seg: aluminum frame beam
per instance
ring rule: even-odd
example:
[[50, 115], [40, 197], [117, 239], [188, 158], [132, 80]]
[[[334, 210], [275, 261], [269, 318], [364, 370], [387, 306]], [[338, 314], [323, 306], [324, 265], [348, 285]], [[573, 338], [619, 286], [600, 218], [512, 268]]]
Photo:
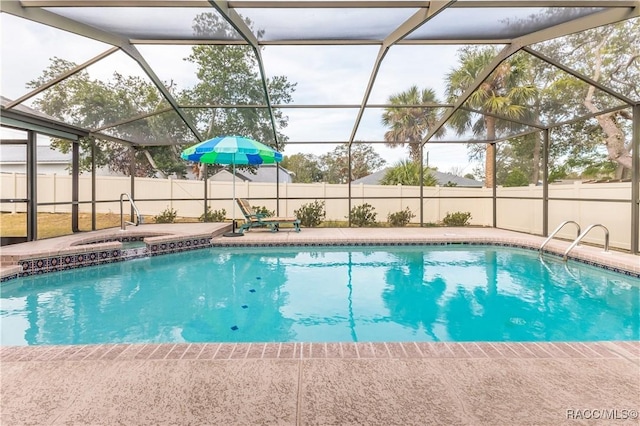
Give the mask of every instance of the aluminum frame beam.
[[380, 48], [372, 69], [362, 101], [349, 140], [349, 147], [353, 143], [363, 115], [380, 67], [384, 58], [391, 46], [427, 22], [443, 10], [452, 5], [456, 1], [453, 0], [449, 1], [431, 1], [428, 8], [421, 8], [408, 19], [394, 30], [390, 35], [385, 38]]
[[28, 130], [32, 130], [48, 136], [64, 138], [70, 140], [76, 140], [80, 137], [89, 136], [89, 131], [78, 127], [69, 125], [50, 119], [40, 116], [25, 113], [14, 108], [10, 110], [1, 107], [0, 112], [0, 123], [4, 126]]
[[633, 121], [631, 147], [632, 156], [632, 173], [631, 196], [631, 246], [630, 250], [632, 254], [639, 254], [640, 250], [640, 188], [640, 104], [636, 104], [633, 108]]
[[[376, 8], [418, 8], [427, 6], [434, 1], [416, 0], [305, 0], [266, 0], [262, 1], [252, 0], [232, 0], [227, 2], [231, 8], [357, 8], [365, 7]], [[206, 0], [183, 0], [179, 1], [165, 0], [23, 0], [24, 7], [153, 7], [200, 8], [205, 7], [210, 3]], [[479, 5], [477, 0], [457, 0], [455, 8], [496, 7], [532, 7], [532, 0], [485, 0]], [[603, 0], [535, 0], [535, 7], [603, 7]], [[634, 0], [606, 0], [606, 7], [632, 7]]]
[[[246, 41], [251, 45], [258, 64], [260, 74], [265, 98], [272, 127], [275, 145], [275, 149], [279, 150], [278, 132], [268, 88], [266, 73], [263, 60], [261, 54], [259, 43], [257, 38], [246, 24], [240, 15], [233, 9], [228, 6], [228, 1], [218, 0], [210, 0], [211, 5], [226, 19], [229, 24], [233, 26]], [[279, 178], [279, 167], [276, 163], [276, 215], [279, 215], [280, 209], [279, 195], [280, 191]], [[234, 228], [235, 233], [235, 218], [233, 218]]]
[[542, 236], [547, 237], [549, 233], [548, 229], [549, 219], [549, 183], [548, 179], [549, 175], [549, 159], [550, 137], [550, 129], [545, 129], [543, 132], [543, 141], [542, 176], [542, 219]]
[[[636, 0], [625, 3], [625, 7], [613, 8], [608, 8], [601, 12], [589, 15], [557, 25], [513, 39], [512, 43], [522, 47], [531, 45], [540, 42], [590, 29], [640, 16], [640, 2]], [[602, 7], [604, 2], [600, 2], [599, 6]], [[609, 2], [604, 3], [609, 5]]]
[[421, 144], [422, 146], [426, 143], [448, 122], [451, 117], [468, 99], [477, 89], [490, 75], [503, 61], [518, 51], [520, 48], [513, 45], [506, 45], [479, 74], [476, 78], [462, 94], [457, 99], [452, 109], [446, 111], [445, 113], [436, 124], [425, 136]]
[[218, 0], [210, 0], [209, 2], [227, 21], [252, 47], [257, 60], [262, 82], [265, 99], [267, 103], [267, 107], [269, 111], [270, 119], [273, 131], [275, 144], [275, 148], [279, 149], [278, 133], [268, 88], [267, 79], [263, 61], [260, 51], [259, 43], [257, 38], [243, 20], [241, 16], [236, 11], [230, 7], [228, 1]]
[[[359, 46], [382, 45], [384, 40], [374, 39], [362, 39], [358, 40], [350, 39], [307, 39], [303, 40], [287, 39], [282, 39], [278, 40], [259, 40], [259, 46], [314, 46], [355, 45]], [[213, 40], [191, 39], [186, 38], [182, 39], [145, 39], [131, 38], [130, 43], [136, 45], [249, 45], [245, 40]], [[445, 45], [478, 44], [482, 45], [489, 44], [498, 44], [502, 45], [511, 43], [511, 39], [433, 39], [415, 40], [400, 40], [394, 45]]]
[[634, 105], [635, 101], [607, 87], [587, 76], [535, 50], [525, 46], [522, 50], [543, 61], [563, 71], [612, 96], [625, 103], [630, 106]]
[[529, 127], [533, 127], [538, 129], [542, 129], [546, 128], [546, 126], [522, 120], [511, 118], [500, 114], [489, 112], [485, 112], [471, 108], [470, 108], [463, 105], [459, 107], [459, 109], [481, 115], [484, 115], [496, 118], [502, 120], [512, 122], [518, 124], [524, 125]]
[[26, 148], [26, 160], [27, 188], [26, 187], [27, 197], [27, 241], [33, 241], [37, 239], [37, 191], [37, 133], [29, 129], [28, 134], [28, 142]]
[[104, 58], [119, 50], [117, 46], [112, 48], [69, 70], [57, 77], [47, 82], [15, 100], [4, 107], [10, 109], [20, 104], [43, 91], [81, 71]]
[[99, 132], [108, 129], [116, 127], [136, 121], [172, 111], [174, 111], [174, 109], [170, 107], [166, 107], [159, 110], [148, 113], [138, 115], [129, 119], [121, 120], [117, 122], [113, 123], [97, 128], [91, 129], [91, 132]]

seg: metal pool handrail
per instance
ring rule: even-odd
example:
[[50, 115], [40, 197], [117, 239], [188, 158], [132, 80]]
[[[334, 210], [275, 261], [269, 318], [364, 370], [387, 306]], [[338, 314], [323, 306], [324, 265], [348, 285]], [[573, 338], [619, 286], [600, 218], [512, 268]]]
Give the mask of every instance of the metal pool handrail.
[[[120, 196], [120, 204], [121, 226], [122, 231], [126, 230], [126, 225], [129, 224], [137, 226], [143, 223], [143, 218], [134, 202], [134, 201], [129, 193], [122, 193]], [[137, 223], [130, 222], [124, 220], [123, 205], [125, 195], [136, 213]]]
[[543, 249], [552, 238], [563, 228], [566, 224], [571, 223], [575, 224], [577, 227], [577, 237], [581, 236], [580, 235], [581, 229], [580, 225], [576, 222], [572, 220], [568, 220], [561, 223], [549, 236], [543, 243], [540, 247], [539, 250], [539, 255], [541, 256], [543, 252]]
[[609, 248], [609, 231], [604, 225], [600, 224], [593, 224], [588, 227], [583, 233], [579, 235], [576, 239], [569, 247], [565, 252], [563, 256], [563, 260], [567, 261], [568, 254], [587, 234], [590, 230], [596, 227], [600, 227], [604, 229], [605, 235], [604, 251], [607, 252]]

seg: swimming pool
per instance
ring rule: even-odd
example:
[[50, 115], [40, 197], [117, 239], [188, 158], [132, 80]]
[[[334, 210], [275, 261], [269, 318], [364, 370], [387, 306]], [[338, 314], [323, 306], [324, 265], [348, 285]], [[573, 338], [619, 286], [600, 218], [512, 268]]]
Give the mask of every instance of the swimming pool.
[[449, 246], [212, 248], [22, 278], [4, 284], [0, 289], [1, 345], [22, 345], [169, 342], [440, 341], [566, 341], [639, 340], [640, 321], [640, 279], [573, 262], [565, 263], [553, 256], [539, 260], [536, 251], [490, 246], [453, 245]]

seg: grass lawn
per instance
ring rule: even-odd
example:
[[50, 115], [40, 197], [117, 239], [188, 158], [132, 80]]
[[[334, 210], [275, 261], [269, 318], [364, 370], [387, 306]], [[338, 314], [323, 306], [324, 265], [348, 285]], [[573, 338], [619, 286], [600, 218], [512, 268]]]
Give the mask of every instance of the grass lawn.
[[[41, 239], [72, 234], [71, 225], [71, 213], [38, 213], [38, 234], [37, 238]], [[26, 213], [0, 213], [0, 235], [4, 237], [22, 237], [26, 236]], [[115, 227], [120, 227], [120, 215], [113, 213], [98, 213], [96, 216], [96, 225], [97, 229], [103, 229]], [[91, 213], [79, 213], [79, 228], [83, 231], [91, 231]], [[339, 221], [329, 220], [321, 223], [318, 227], [348, 227], [348, 221]], [[198, 222], [198, 218], [179, 218], [174, 221], [180, 223], [188, 223]], [[154, 223], [154, 216], [144, 216], [144, 223]], [[390, 226], [386, 223], [377, 223], [376, 227], [385, 227]], [[419, 226], [416, 224], [409, 224], [408, 227]], [[427, 226], [435, 226], [432, 224], [427, 224]], [[284, 229], [288, 225], [283, 225]]]
[[[70, 213], [38, 213], [37, 238], [41, 239], [72, 234]], [[4, 237], [22, 237], [26, 236], [26, 213], [0, 213], [0, 235]], [[102, 229], [116, 227], [120, 227], [120, 215], [113, 213], [107, 213], [105, 214], [96, 214], [96, 225], [97, 229]], [[80, 230], [87, 231], [91, 230], [91, 213], [79, 213], [79, 226]], [[175, 222], [194, 222], [198, 219], [192, 218], [178, 218]], [[144, 216], [144, 223], [154, 223], [153, 216]]]

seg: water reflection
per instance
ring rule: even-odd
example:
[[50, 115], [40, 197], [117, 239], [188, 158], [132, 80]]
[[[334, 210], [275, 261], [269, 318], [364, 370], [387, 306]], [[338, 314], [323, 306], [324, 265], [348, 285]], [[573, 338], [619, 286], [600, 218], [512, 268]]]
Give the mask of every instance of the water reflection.
[[381, 296], [395, 321], [416, 330], [423, 328], [434, 341], [440, 340], [433, 331], [433, 324], [438, 319], [441, 307], [440, 302], [446, 288], [446, 281], [440, 276], [435, 276], [431, 280], [425, 279], [425, 252], [421, 251], [394, 253], [392, 257], [396, 258], [396, 263], [388, 269], [385, 275], [387, 287]]
[[458, 285], [454, 296], [446, 302], [447, 330], [452, 340], [519, 341], [554, 341], [638, 339], [640, 327], [639, 300], [639, 286], [619, 286], [610, 274], [582, 267], [579, 279], [565, 273], [563, 262], [534, 262], [531, 253], [494, 251], [487, 254], [486, 285], [470, 288]]

